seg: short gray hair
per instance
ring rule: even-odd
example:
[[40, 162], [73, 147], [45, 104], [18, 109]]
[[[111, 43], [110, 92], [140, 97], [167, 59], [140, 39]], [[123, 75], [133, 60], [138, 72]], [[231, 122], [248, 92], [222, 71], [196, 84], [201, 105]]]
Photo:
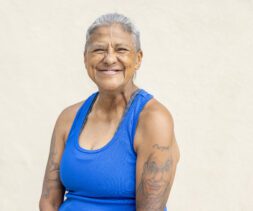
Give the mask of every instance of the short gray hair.
[[131, 21], [130, 19], [123, 15], [118, 13], [110, 13], [102, 15], [96, 19], [88, 29], [86, 33], [86, 39], [85, 48], [86, 50], [87, 43], [89, 40], [92, 34], [95, 30], [96, 29], [101, 26], [109, 26], [115, 23], [116, 23], [120, 24], [123, 28], [125, 30], [130, 33], [133, 37], [135, 47], [136, 51], [137, 51], [141, 50], [140, 37], [140, 33], [138, 29], [136, 27]]

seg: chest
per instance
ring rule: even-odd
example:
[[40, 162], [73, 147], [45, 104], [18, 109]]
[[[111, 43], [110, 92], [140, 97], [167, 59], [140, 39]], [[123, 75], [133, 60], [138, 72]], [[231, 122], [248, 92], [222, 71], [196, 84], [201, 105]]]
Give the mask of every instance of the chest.
[[136, 158], [131, 151], [131, 147], [127, 138], [122, 131], [116, 137], [111, 145], [98, 153], [94, 152], [85, 152], [78, 149], [74, 143], [75, 135], [70, 136], [65, 148], [61, 161], [60, 170], [61, 181], [67, 189], [81, 195], [101, 197], [109, 196], [113, 197], [122, 196], [133, 197], [135, 194]]
[[119, 121], [113, 121], [107, 122], [109, 121], [104, 121], [93, 118], [88, 118], [83, 124], [83, 125], [80, 132], [79, 131], [79, 136], [78, 140], [80, 147], [90, 150], [93, 150], [101, 148], [107, 144], [113, 137], [116, 131]]
[[[79, 146], [85, 149], [92, 150], [100, 149], [101, 148], [108, 144], [114, 137], [117, 130], [120, 125], [120, 118], [116, 118], [118, 119], [112, 121], [100, 120], [97, 118], [93, 118], [91, 114], [90, 117], [84, 122], [80, 131], [79, 134], [78, 140]], [[137, 124], [136, 133], [133, 146], [136, 153], [138, 146], [138, 145], [141, 139], [141, 131], [140, 126], [139, 128]]]

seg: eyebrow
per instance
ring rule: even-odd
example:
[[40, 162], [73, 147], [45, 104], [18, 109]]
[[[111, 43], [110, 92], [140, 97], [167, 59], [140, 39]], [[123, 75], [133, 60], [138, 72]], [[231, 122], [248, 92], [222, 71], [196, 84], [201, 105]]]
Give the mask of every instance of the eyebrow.
[[104, 47], [107, 46], [100, 43], [93, 43], [95, 44], [90, 44], [90, 48]]
[[123, 43], [119, 44], [117, 44], [115, 45], [116, 49], [118, 47], [124, 47], [129, 49], [130, 47], [131, 49], [131, 46], [127, 44]]
[[[103, 44], [103, 43], [94, 42], [96, 43], [90, 43], [90, 47], [94, 48], [95, 47], [103, 47], [107, 46], [107, 43]], [[115, 47], [123, 46], [127, 47], [131, 47], [132, 46], [126, 43], [118, 43], [114, 45], [116, 46]]]

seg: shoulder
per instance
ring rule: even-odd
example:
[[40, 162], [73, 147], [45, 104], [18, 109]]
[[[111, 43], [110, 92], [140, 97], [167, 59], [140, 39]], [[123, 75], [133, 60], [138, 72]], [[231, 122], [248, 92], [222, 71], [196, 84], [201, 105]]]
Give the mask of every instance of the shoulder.
[[152, 98], [145, 106], [142, 112], [141, 112], [139, 121], [141, 126], [140, 128], [145, 130], [146, 129], [161, 130], [170, 128], [171, 130], [174, 129], [174, 121], [171, 113], [166, 106], [165, 106], [155, 98]]
[[169, 109], [156, 99], [152, 98], [145, 106], [140, 114], [139, 120], [136, 131], [136, 137], [137, 141], [136, 150], [137, 154], [143, 152], [150, 150], [151, 148], [170, 147], [176, 143], [174, 131], [174, 122], [172, 114]]
[[63, 138], [65, 143], [66, 141], [66, 139], [70, 130], [75, 117], [82, 104], [84, 103], [84, 100], [83, 100], [76, 103], [70, 105], [62, 109], [62, 110], [58, 116], [56, 122], [56, 128], [59, 128], [62, 132]]

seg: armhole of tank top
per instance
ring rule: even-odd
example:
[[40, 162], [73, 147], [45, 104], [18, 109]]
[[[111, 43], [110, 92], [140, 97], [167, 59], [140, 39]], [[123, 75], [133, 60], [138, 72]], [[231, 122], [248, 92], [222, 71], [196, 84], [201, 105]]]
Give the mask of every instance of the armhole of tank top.
[[70, 129], [67, 137], [66, 142], [67, 143], [69, 138], [70, 138], [75, 128], [79, 117], [81, 112], [82, 112], [82, 109], [88, 98], [87, 99], [86, 98], [78, 109], [76, 113]]
[[145, 106], [153, 97], [154, 96], [150, 94], [149, 93], [146, 97], [137, 109], [137, 110], [134, 115], [132, 127], [131, 136], [131, 145], [133, 150], [136, 156], [136, 152], [134, 150], [134, 140], [137, 126], [139, 119], [140, 114]]
[[88, 104], [93, 101], [94, 98], [98, 92], [95, 92], [93, 93], [85, 99], [81, 105], [76, 113], [75, 117], [72, 123], [68, 136], [66, 140], [66, 144], [68, 141], [68, 140], [72, 135], [72, 134], [76, 128], [76, 127], [78, 123], [79, 118], [82, 112], [84, 112], [86, 104]]

